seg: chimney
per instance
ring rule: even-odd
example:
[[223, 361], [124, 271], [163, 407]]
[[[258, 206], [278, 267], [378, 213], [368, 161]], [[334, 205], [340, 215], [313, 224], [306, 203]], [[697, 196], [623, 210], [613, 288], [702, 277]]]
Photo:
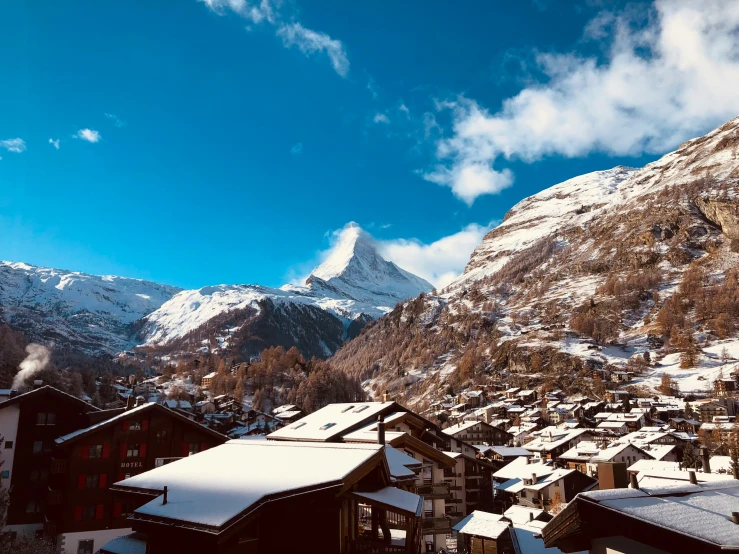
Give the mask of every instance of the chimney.
[[43, 385], [43, 381], [38, 379], [33, 381], [33, 390], [35, 390], [41, 388]]
[[536, 473], [532, 473], [531, 476], [532, 480], [532, 484], [536, 484], [537, 482], [537, 478]]
[[689, 480], [691, 484], [696, 485], [698, 484], [696, 473], [693, 469], [688, 471], [689, 476]]
[[377, 421], [377, 439], [379, 444], [385, 445], [385, 426], [384, 417], [381, 415], [379, 415]]
[[389, 395], [387, 390], [386, 389], [383, 393], [382, 400], [384, 402], [388, 402], [389, 400]]
[[163, 493], [163, 503], [161, 504], [165, 505], [167, 504], [168, 488], [167, 486], [164, 486]]
[[528, 464], [529, 463], [529, 459], [528, 456], [525, 456], [523, 457], [525, 461], [524, 460], [524, 464]]
[[702, 463], [703, 473], [711, 473], [709, 453], [707, 447], [700, 447], [700, 454]]
[[635, 472], [633, 472], [629, 474], [630, 478], [630, 484], [632, 489], [639, 490], [639, 487], [637, 475]]
[[137, 396], [136, 399], [136, 407], [143, 406], [145, 402], [145, 400], [143, 396]]
[[128, 398], [127, 396], [126, 406], [125, 410], [127, 411], [133, 408], [134, 406], [135, 398], [134, 400], [133, 394], [129, 394]]
[[731, 518], [733, 523], [735, 524], [739, 524], [739, 512], [734, 511], [732, 514]]

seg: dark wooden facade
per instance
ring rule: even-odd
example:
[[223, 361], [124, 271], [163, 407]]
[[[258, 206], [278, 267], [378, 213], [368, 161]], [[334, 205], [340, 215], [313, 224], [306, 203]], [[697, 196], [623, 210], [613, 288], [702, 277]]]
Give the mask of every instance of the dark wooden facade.
[[50, 538], [62, 533], [131, 527], [126, 518], [146, 499], [129, 499], [124, 502], [115, 501], [109, 487], [117, 481], [154, 468], [157, 464], [168, 463], [177, 459], [224, 443], [227, 438], [160, 405], [151, 404], [102, 423], [56, 445], [50, 467], [49, 494], [55, 500], [47, 506], [45, 534]]
[[58, 437], [90, 425], [88, 412], [96, 412], [96, 408], [76, 398], [51, 387], [43, 387], [34, 391], [14, 397], [0, 405], [0, 409], [5, 409], [17, 403], [20, 408], [11, 479], [11, 494], [7, 520], [7, 525], [22, 525], [43, 524], [45, 509], [57, 500], [49, 493], [50, 471], [54, 441]]

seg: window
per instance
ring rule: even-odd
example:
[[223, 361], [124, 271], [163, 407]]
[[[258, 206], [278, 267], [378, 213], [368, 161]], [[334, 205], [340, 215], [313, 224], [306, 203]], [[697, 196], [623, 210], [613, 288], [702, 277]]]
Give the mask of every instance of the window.
[[95, 519], [96, 506], [94, 505], [83, 506], [82, 516], [82, 520], [90, 520]]
[[30, 500], [27, 504], [26, 513], [40, 513], [42, 510], [42, 505], [40, 501], [36, 500]]
[[141, 423], [138, 421], [131, 421], [129, 424], [129, 430], [133, 430], [133, 431], [137, 430], [141, 430]]
[[103, 445], [90, 445], [89, 447], [88, 458], [101, 458], [103, 454]]
[[342, 410], [341, 413], [345, 413], [349, 411], [355, 407], [354, 405], [350, 405]]
[[294, 429], [298, 429], [307, 424], [304, 422], [300, 422], [298, 423], [291, 428]]
[[86, 478], [86, 485], [85, 483], [86, 488], [98, 488], [99, 484], [99, 475], [97, 474], [93, 474], [91, 475], [87, 475]]
[[354, 413], [359, 413], [369, 408], [371, 406], [367, 405], [362, 405], [364, 406], [361, 406], [354, 411]]
[[336, 425], [336, 423], [327, 423], [319, 428], [319, 430], [327, 430]]
[[158, 430], [156, 434], [156, 438], [157, 442], [166, 442], [168, 437], [168, 434], [166, 429], [162, 429], [164, 430]]
[[189, 443], [188, 455], [191, 455], [196, 454], [200, 452], [200, 444], [198, 443]]
[[46, 424], [47, 425], [55, 425], [55, 413], [47, 413]]
[[94, 540], [90, 539], [85, 539], [87, 540], [82, 540], [78, 541], [77, 554], [93, 554], [94, 544]]
[[42, 441], [34, 441], [33, 446], [33, 453], [36, 454], [41, 453], [43, 448], [43, 444]]
[[48, 480], [48, 470], [44, 469], [40, 470], [35, 470], [35, 469], [30, 472], [29, 478], [31, 482], [42, 482]]
[[39, 425], [55, 425], [55, 413], [51, 413], [39, 412], [36, 419], [37, 419], [36, 424]]
[[127, 452], [126, 456], [130, 458], [131, 457], [138, 457], [139, 455], [139, 444], [129, 444], [127, 448]]
[[5, 444], [5, 449], [12, 449], [14, 444], [13, 441], [6, 441]]
[[2, 472], [0, 475], [1, 478], [6, 479], [10, 477], [10, 471], [8, 470], [4, 470], [6, 471], [2, 471]]

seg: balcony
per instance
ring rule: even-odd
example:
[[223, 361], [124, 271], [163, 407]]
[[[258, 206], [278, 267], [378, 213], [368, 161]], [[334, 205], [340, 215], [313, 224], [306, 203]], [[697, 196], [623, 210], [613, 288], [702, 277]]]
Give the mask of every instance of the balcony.
[[451, 533], [451, 521], [446, 517], [437, 517], [433, 518], [425, 518], [422, 523], [424, 533], [432, 534]]
[[47, 505], [51, 506], [58, 505], [62, 504], [62, 491], [58, 490], [49, 489], [47, 496]]
[[451, 497], [449, 486], [445, 484], [439, 484], [435, 485], [419, 485], [415, 487], [415, 494], [424, 497], [424, 499], [450, 499]]
[[480, 473], [469, 473], [465, 475], [465, 479], [482, 479], [483, 477], [484, 476]]
[[65, 459], [52, 458], [50, 468], [50, 474], [54, 474], [56, 475], [66, 473], [67, 464], [67, 460]]

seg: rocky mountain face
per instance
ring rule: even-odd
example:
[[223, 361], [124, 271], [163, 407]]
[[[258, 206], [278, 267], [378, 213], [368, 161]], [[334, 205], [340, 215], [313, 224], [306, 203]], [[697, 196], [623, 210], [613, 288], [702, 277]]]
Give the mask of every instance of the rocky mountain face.
[[489, 232], [473, 253], [463, 274], [437, 296], [424, 295], [399, 307], [367, 328], [329, 360], [334, 366], [361, 377], [370, 391], [377, 394], [387, 390], [411, 404], [424, 405], [447, 390], [484, 382], [513, 381], [529, 387], [538, 384], [591, 394], [602, 385], [592, 379], [594, 369], [622, 367], [634, 372], [634, 393], [653, 391], [664, 372], [687, 392], [704, 386], [739, 358], [739, 295], [737, 273], [739, 255], [739, 117], [700, 138], [692, 139], [658, 160], [640, 169], [621, 167], [583, 175], [554, 186], [520, 202], [509, 211], [501, 225]]
[[327, 357], [337, 350], [346, 340], [355, 336], [366, 323], [391, 311], [397, 303], [433, 289], [431, 284], [385, 260], [377, 253], [371, 237], [356, 225], [349, 225], [342, 232], [326, 259], [311, 274], [302, 285], [289, 284], [277, 289], [255, 285], [221, 285], [180, 292], [144, 319], [141, 335], [144, 349], [155, 352], [233, 351], [245, 356], [255, 355], [268, 346], [298, 347], [305, 356]]
[[0, 314], [5, 322], [22, 331], [32, 340], [80, 350], [87, 353], [113, 353], [129, 348], [135, 344], [135, 322], [156, 309], [179, 292], [179, 288], [140, 280], [109, 276], [97, 276], [76, 272], [31, 266], [23, 263], [0, 262]]

